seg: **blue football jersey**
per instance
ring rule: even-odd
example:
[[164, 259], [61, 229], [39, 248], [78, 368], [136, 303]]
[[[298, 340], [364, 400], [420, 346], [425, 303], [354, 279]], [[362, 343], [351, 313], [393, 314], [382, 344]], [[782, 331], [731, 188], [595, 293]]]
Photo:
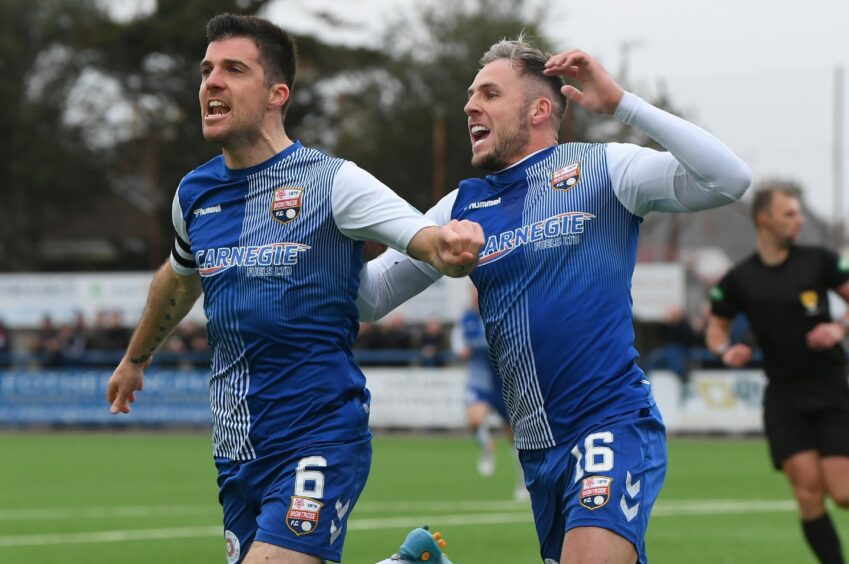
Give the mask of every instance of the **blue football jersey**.
[[358, 314], [355, 305], [362, 259], [362, 243], [343, 234], [335, 223], [330, 199], [334, 177], [345, 162], [296, 143], [268, 161], [249, 169], [231, 170], [220, 155], [187, 175], [180, 184], [177, 197], [188, 241], [177, 241], [188, 246], [202, 280], [212, 359], [210, 388], [215, 456], [235, 460], [249, 460], [266, 453], [313, 443], [347, 441], [368, 437], [368, 396], [364, 376], [355, 363], [350, 348], [357, 334]]
[[627, 210], [617, 198], [611, 185], [604, 144], [569, 143], [541, 151], [503, 172], [461, 182], [451, 213], [452, 219], [467, 219], [481, 223], [487, 240], [478, 265], [471, 277], [479, 292], [480, 311], [487, 329], [486, 336], [504, 384], [504, 395], [518, 449], [540, 449], [571, 442], [583, 429], [609, 416], [655, 405], [647, 381], [637, 364], [632, 321], [631, 279], [635, 265], [640, 218]]

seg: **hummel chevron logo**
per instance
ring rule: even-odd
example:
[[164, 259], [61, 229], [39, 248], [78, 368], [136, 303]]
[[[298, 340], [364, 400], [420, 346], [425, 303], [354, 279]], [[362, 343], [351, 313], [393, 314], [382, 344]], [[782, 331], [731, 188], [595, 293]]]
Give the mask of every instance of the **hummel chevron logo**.
[[[336, 541], [342, 530], [341, 528], [337, 528], [335, 521], [331, 521], [330, 534], [330, 543], [331, 545]], [[623, 500], [624, 502], [624, 497]]]
[[344, 505], [338, 500], [336, 501], [335, 506], [338, 518], [340, 522], [340, 527], [337, 527], [335, 520], [331, 520], [330, 537], [330, 544], [335, 543], [342, 531], [342, 521], [350, 508], [350, 498]]
[[640, 491], [641, 483], [639, 480], [635, 483], [632, 484], [632, 477], [629, 471], [626, 474], [626, 485], [625, 483], [626, 490], [629, 496], [633, 499], [638, 495]]
[[629, 507], [627, 503], [624, 494], [620, 501], [620, 508], [625, 516], [629, 523], [633, 518], [637, 516], [639, 509], [639, 503], [636, 503], [633, 507]]
[[[336, 501], [335, 506], [338, 518], [341, 520], [345, 517], [350, 507], [350, 498], [344, 505], [338, 500]], [[639, 482], [638, 485], [639, 487]]]

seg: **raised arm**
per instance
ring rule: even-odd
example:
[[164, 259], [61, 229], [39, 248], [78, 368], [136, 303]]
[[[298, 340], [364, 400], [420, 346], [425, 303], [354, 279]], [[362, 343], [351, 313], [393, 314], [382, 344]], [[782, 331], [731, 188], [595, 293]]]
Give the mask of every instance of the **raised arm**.
[[191, 309], [202, 291], [199, 274], [183, 275], [176, 273], [169, 260], [156, 272], [150, 287], [147, 303], [141, 319], [131, 338], [127, 351], [108, 382], [107, 391], [107, 398], [111, 405], [111, 413], [130, 413], [130, 403], [135, 402], [135, 392], [143, 389], [143, 369], [150, 365], [154, 353], [178, 324]]
[[552, 57], [545, 72], [571, 77], [580, 82], [582, 89], [564, 85], [563, 92], [566, 97], [593, 112], [611, 114], [619, 120], [639, 129], [667, 149], [668, 153], [628, 144], [609, 143], [607, 147], [608, 164], [614, 189], [619, 199], [627, 209], [641, 216], [651, 211], [674, 212], [691, 212], [720, 206], [739, 200], [751, 182], [751, 174], [748, 166], [725, 145], [711, 134], [695, 125], [649, 104], [635, 95], [624, 91], [595, 59], [580, 51], [573, 50]]

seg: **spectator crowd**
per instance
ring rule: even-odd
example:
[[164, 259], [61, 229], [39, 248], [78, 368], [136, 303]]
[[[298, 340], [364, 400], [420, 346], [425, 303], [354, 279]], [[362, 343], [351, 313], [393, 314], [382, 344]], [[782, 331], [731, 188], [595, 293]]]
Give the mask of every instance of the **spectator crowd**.
[[[37, 328], [28, 330], [10, 329], [0, 319], [0, 368], [112, 368], [118, 363], [127, 345], [131, 332], [130, 327], [119, 311], [100, 311], [90, 320], [78, 313], [70, 323], [57, 324], [46, 314]], [[437, 367], [458, 363], [450, 345], [451, 325], [432, 319], [422, 323], [410, 323], [398, 312], [379, 323], [361, 323], [354, 351], [358, 363], [365, 366], [414, 366]], [[639, 361], [645, 370], [668, 369], [685, 379], [690, 370], [697, 368], [720, 368], [720, 362], [704, 348], [705, 314], [688, 319], [680, 309], [671, 309], [662, 321], [635, 321], [636, 345], [642, 355]], [[202, 323], [184, 322], [170, 336], [155, 357], [156, 365], [184, 369], [207, 368], [210, 362], [206, 328]], [[741, 317], [735, 325], [733, 338], [738, 342], [753, 344], [745, 319]], [[752, 365], [757, 365], [760, 359], [757, 355]]]

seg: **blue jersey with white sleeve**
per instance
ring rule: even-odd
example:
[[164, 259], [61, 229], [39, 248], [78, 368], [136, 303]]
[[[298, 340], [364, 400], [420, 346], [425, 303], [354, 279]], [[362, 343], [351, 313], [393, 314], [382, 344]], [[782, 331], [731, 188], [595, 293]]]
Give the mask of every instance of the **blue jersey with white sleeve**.
[[[738, 200], [751, 182], [749, 169], [731, 150], [707, 132], [626, 92], [613, 116], [638, 128], [669, 150], [664, 152], [628, 144], [565, 143], [541, 149], [498, 173], [464, 181], [426, 214], [441, 225], [457, 218], [480, 222], [487, 240], [478, 266], [470, 276], [479, 292], [479, 304], [492, 354], [504, 383], [504, 395], [518, 449], [533, 450], [572, 444], [586, 430], [606, 418], [655, 406], [649, 385], [636, 361], [631, 309], [631, 279], [636, 260], [639, 228], [643, 215], [653, 211], [682, 213], [717, 207]], [[389, 250], [363, 269], [358, 303], [362, 316], [375, 319], [420, 292], [440, 276], [432, 267]]]
[[357, 333], [359, 317], [355, 304], [362, 261], [362, 244], [359, 239], [372, 238], [403, 250], [415, 232], [431, 223], [372, 177], [352, 164], [295, 143], [262, 164], [246, 169], [229, 169], [220, 155], [188, 174], [181, 182], [174, 201], [174, 224], [177, 235], [171, 263], [179, 274], [201, 274], [212, 358], [210, 387], [215, 457], [240, 461], [309, 444], [351, 441], [369, 437], [368, 422], [369, 396], [363, 375], [355, 363], [350, 349]]
[[469, 219], [481, 224], [487, 239], [479, 263], [471, 276], [479, 292], [480, 312], [487, 330], [486, 335], [504, 381], [504, 394], [518, 449], [548, 448], [569, 440], [580, 427], [611, 415], [654, 405], [648, 384], [636, 363], [631, 311], [630, 282], [636, 259], [638, 228], [641, 219], [623, 207], [612, 190], [604, 145], [571, 143], [543, 150], [501, 173], [461, 182], [451, 213], [452, 219]]

